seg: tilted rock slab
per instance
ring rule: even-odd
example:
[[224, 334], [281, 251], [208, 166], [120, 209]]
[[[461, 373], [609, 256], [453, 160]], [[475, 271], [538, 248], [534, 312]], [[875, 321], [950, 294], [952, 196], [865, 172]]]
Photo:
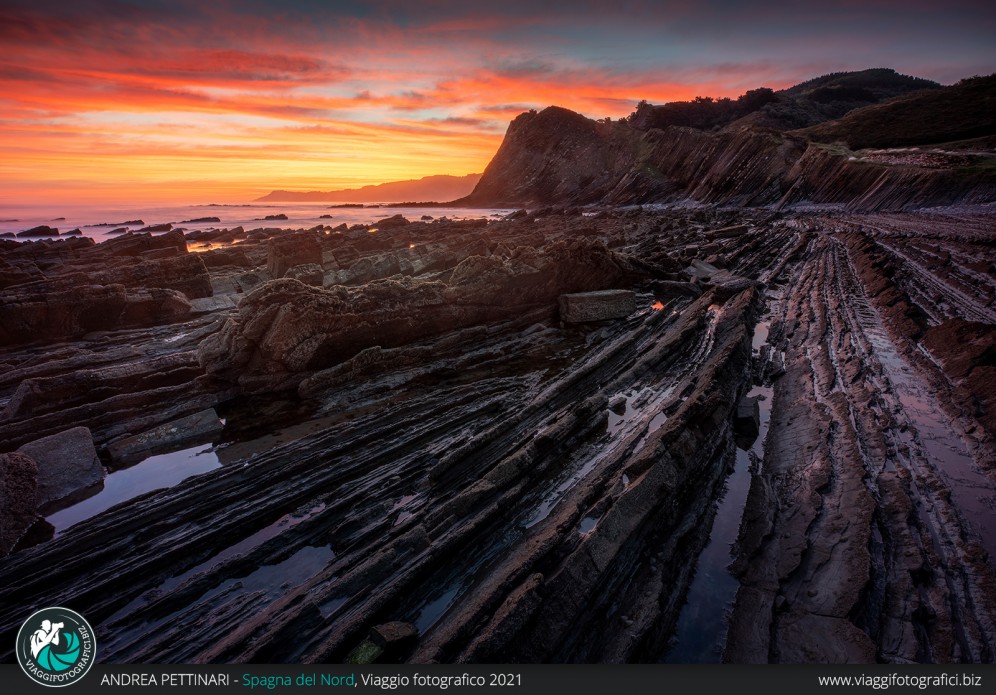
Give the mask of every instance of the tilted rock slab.
[[86, 285], [51, 292], [13, 289], [0, 293], [0, 346], [18, 345], [40, 341], [51, 342], [80, 337], [92, 331], [168, 323], [186, 317], [191, 311], [190, 301], [177, 290], [157, 288], [127, 288], [119, 284], [106, 285]]
[[39, 508], [49, 503], [64, 499], [102, 481], [104, 477], [104, 470], [98, 457], [90, 430], [85, 427], [77, 427], [57, 434], [39, 439], [24, 445], [17, 451], [35, 460], [38, 470], [38, 487], [36, 504]]
[[576, 323], [598, 321], [620, 318], [627, 316], [636, 310], [635, 292], [628, 290], [604, 290], [595, 292], [568, 294], [562, 295], [559, 299], [560, 319], [568, 323]]
[[394, 347], [462, 327], [513, 317], [524, 309], [549, 305], [552, 309], [561, 294], [617, 287], [642, 272], [630, 259], [607, 249], [603, 244], [581, 240], [555, 243], [543, 251], [528, 247], [517, 247], [510, 257], [474, 256], [464, 260], [453, 270], [449, 283], [416, 280], [402, 276], [378, 281], [356, 288], [337, 286], [326, 289], [311, 287], [291, 278], [270, 282], [244, 296], [236, 317], [230, 319], [218, 334], [208, 337], [198, 348], [199, 363], [210, 373], [238, 382], [247, 392], [294, 388], [307, 372], [339, 364], [371, 346]]

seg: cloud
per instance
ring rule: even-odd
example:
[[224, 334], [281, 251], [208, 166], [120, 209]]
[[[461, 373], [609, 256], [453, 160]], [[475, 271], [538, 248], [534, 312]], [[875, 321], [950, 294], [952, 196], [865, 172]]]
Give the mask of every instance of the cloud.
[[0, 12], [0, 199], [11, 190], [79, 190], [86, 180], [101, 191], [181, 191], [183, 180], [197, 181], [190, 194], [294, 185], [331, 188], [432, 174], [481, 172], [497, 147], [507, 122], [523, 111], [558, 104], [593, 117], [626, 115], [642, 98], [657, 103], [703, 95], [733, 97], [760, 85], [779, 88], [834, 70], [882, 66], [945, 81], [993, 69], [996, 13], [989, 5], [953, 0], [942, 6], [922, 0], [847, 0], [833, 4], [783, 0], [750, 4], [721, 0], [604, 3], [591, 0], [541, 3], [511, 0], [498, 4], [414, 0], [197, 2], [186, 0], [5, 1]]

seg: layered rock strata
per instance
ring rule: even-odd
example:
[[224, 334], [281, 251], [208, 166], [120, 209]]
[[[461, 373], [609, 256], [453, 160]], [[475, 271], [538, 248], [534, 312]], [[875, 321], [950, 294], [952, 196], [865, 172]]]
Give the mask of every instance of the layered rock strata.
[[[315, 228], [326, 288], [273, 277], [266, 268], [270, 231], [251, 230], [238, 246], [252, 265], [211, 264], [207, 271], [218, 303], [183, 321], [93, 334], [55, 346], [7, 345], [0, 356], [0, 450], [9, 452], [30, 441], [85, 424], [103, 464], [115, 466], [112, 450], [169, 436], [170, 423], [213, 407], [226, 424], [210, 436], [219, 467], [174, 486], [129, 499], [40, 543], [15, 529], [19, 548], [0, 563], [0, 606], [73, 604], [102, 634], [101, 658], [110, 661], [335, 663], [372, 644], [371, 657], [414, 661], [659, 661], [666, 657], [697, 569], [718, 513], [739, 524], [731, 620], [710, 649], [734, 662], [987, 662], [994, 654], [993, 527], [993, 433], [986, 381], [994, 296], [992, 214], [965, 210], [910, 214], [785, 213], [743, 210], [568, 210], [547, 207], [495, 221], [389, 223], [376, 231]], [[602, 323], [561, 324], [555, 310], [562, 293], [609, 288], [635, 292], [635, 312]], [[717, 506], [741, 442], [756, 427], [766, 435], [749, 459], [747, 507]], [[41, 242], [47, 258], [72, 260], [94, 245]], [[0, 609], [0, 644], [12, 645], [23, 614]], [[772, 396], [743, 400], [759, 381]], [[21, 529], [35, 518], [26, 509], [9, 528]]]

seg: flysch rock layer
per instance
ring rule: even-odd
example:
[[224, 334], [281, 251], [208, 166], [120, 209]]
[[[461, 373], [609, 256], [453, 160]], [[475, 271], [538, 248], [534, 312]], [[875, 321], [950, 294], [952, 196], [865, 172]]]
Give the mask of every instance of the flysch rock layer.
[[[27, 532], [0, 565], [0, 607], [72, 604], [101, 633], [101, 659], [131, 662], [337, 662], [347, 658], [375, 635], [394, 625], [390, 660], [426, 661], [656, 662], [666, 658], [717, 512], [741, 525], [731, 567], [737, 583], [729, 627], [718, 626], [710, 652], [738, 662], [986, 662], [994, 652], [993, 511], [977, 501], [996, 494], [988, 351], [995, 289], [992, 212], [965, 208], [903, 214], [695, 209], [544, 208], [496, 220], [392, 222], [378, 228], [300, 230], [318, 241], [324, 288], [273, 276], [267, 267], [272, 229], [198, 233], [194, 246], [238, 238], [238, 262], [204, 263], [213, 299], [185, 318], [144, 327], [116, 326], [46, 345], [7, 344], [0, 353], [0, 452], [80, 425], [89, 428], [103, 463], [114, 463], [107, 448], [126, 437], [165, 439], [156, 428], [213, 407], [225, 423], [211, 450], [223, 466], [118, 505], [29, 547]], [[61, 273], [52, 258], [85, 270], [97, 244], [69, 239], [0, 246], [0, 258], [14, 273], [8, 290]], [[606, 289], [633, 290], [637, 311], [601, 323], [561, 324], [555, 311], [561, 294]], [[718, 512], [737, 443], [758, 419], [764, 456], [753, 458], [746, 507]], [[23, 613], [0, 608], [0, 657], [7, 662]], [[759, 418], [736, 407], [758, 381], [772, 389]]]

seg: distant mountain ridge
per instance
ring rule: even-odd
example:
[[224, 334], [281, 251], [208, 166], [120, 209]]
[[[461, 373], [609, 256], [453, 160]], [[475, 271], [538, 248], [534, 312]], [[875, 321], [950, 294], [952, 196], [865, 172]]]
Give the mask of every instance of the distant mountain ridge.
[[[986, 203], [996, 200], [996, 155], [992, 145], [996, 131], [996, 76], [973, 78], [948, 87], [888, 70], [830, 74], [779, 92], [762, 88], [733, 101], [705, 99], [655, 106], [642, 102], [630, 117], [617, 121], [591, 119], [558, 106], [520, 114], [509, 126], [503, 142], [472, 193], [457, 204], [480, 207], [663, 203], [687, 201], [719, 205], [781, 207], [800, 203], [833, 205], [855, 210], [905, 210], [940, 205]], [[931, 152], [863, 153], [858, 149], [895, 144], [931, 146]], [[959, 152], [933, 152], [937, 144], [972, 139], [958, 144]]]
[[295, 191], [275, 190], [265, 196], [258, 198], [253, 202], [346, 202], [357, 203], [390, 202], [421, 202], [448, 201], [465, 196], [473, 190], [482, 174], [470, 174], [465, 176], [434, 175], [415, 180], [400, 181], [332, 191]]

